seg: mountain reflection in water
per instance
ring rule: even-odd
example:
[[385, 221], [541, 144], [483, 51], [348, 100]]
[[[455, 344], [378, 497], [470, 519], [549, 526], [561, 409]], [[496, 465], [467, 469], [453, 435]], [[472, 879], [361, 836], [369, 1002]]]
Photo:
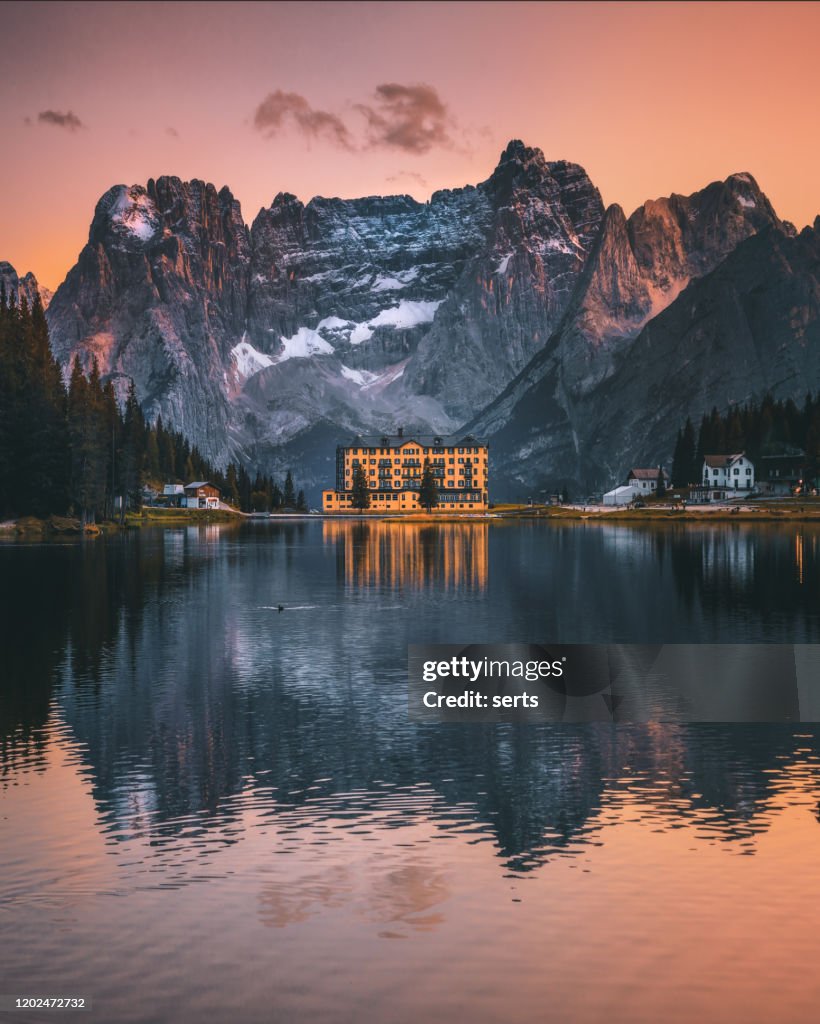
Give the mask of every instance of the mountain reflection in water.
[[[154, 912], [150, 894], [194, 891], [220, 914], [250, 891], [254, 924], [277, 936], [324, 923], [354, 942], [400, 938], [427, 941], [451, 928], [479, 932], [478, 891], [485, 890], [484, 923], [503, 934], [508, 922], [497, 901], [542, 907], [558, 871], [606, 872], [608, 898], [624, 908], [643, 884], [653, 893], [672, 864], [680, 891], [706, 885], [714, 912], [729, 912], [708, 881], [723, 871], [711, 857], [754, 857], [769, 834], [773, 845], [751, 899], [776, 898], [798, 918], [810, 908], [781, 890], [781, 867], [819, 850], [820, 732], [812, 726], [670, 725], [443, 726], [410, 724], [406, 708], [406, 646], [413, 642], [732, 642], [817, 642], [820, 635], [817, 534], [808, 528], [647, 530], [538, 524], [398, 524], [342, 521], [249, 524], [240, 528], [200, 527], [147, 531], [81, 544], [1, 547], [3, 681], [0, 690], [1, 912], [42, 957], [67, 958], [35, 926], [44, 907], [79, 937], [97, 899], [125, 895], [124, 915]], [[0, 952], [16, 978], [26, 965], [18, 944], [0, 939]], [[131, 941], [116, 926], [117, 902], [106, 919], [112, 958]], [[252, 942], [248, 922], [225, 918], [234, 943]], [[700, 851], [712, 851], [689, 883], [682, 871]], [[185, 901], [176, 911], [180, 928], [200, 913]], [[120, 1019], [140, 1020], [109, 995]], [[331, 988], [320, 988], [329, 1001], [313, 1015], [332, 1014]], [[144, 971], [163, 965], [131, 952]], [[629, 859], [649, 858], [636, 876]], [[568, 991], [565, 1012], [581, 1013]], [[250, 1019], [265, 1019], [261, 1001]]]

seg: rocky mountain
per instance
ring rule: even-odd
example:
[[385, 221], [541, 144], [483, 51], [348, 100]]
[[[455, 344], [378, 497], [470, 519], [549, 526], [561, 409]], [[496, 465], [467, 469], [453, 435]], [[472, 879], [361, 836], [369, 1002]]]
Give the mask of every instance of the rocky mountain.
[[33, 273], [28, 272], [21, 279], [13, 266], [5, 261], [0, 261], [0, 285], [4, 289], [7, 296], [14, 296], [15, 302], [19, 302], [21, 297], [25, 297], [29, 305], [33, 304], [36, 296], [40, 296], [43, 307], [47, 309], [53, 294], [49, 289], [39, 285]]
[[622, 476], [631, 462], [668, 460], [680, 419], [772, 391], [796, 396], [820, 382], [812, 359], [817, 286], [812, 235], [781, 221], [751, 175], [738, 173], [691, 195], [649, 201], [627, 218], [618, 205], [604, 210], [599, 193], [579, 165], [545, 159], [541, 152], [515, 140], [506, 147], [494, 172], [479, 185], [437, 192], [425, 203], [406, 196], [300, 200], [283, 192], [248, 225], [229, 189], [166, 176], [136, 186], [117, 185], [99, 199], [86, 245], [47, 309], [53, 347], [61, 362], [98, 360], [102, 372], [124, 388], [132, 378], [146, 413], [186, 433], [212, 460], [236, 457], [275, 473], [292, 464], [314, 495], [331, 478], [335, 444], [350, 434], [405, 429], [446, 433], [463, 427], [490, 439], [495, 494], [520, 496], [569, 483], [573, 490], [607, 486]]
[[[680, 310], [693, 311], [692, 296], [699, 294], [699, 283], [736, 252], [744, 252], [743, 242], [761, 233], [763, 247], [773, 247], [794, 237], [794, 227], [780, 220], [750, 174], [736, 174], [689, 197], [679, 196], [648, 202], [627, 219], [618, 205], [607, 209], [597, 241], [560, 325], [543, 348], [492, 404], [469, 424], [469, 429], [492, 437], [495, 464], [508, 491], [519, 494], [564, 483], [580, 489], [606, 486], [625, 476], [630, 463], [668, 461], [678, 427], [687, 414], [698, 416], [715, 402], [719, 407], [764, 393], [778, 383], [778, 375], [741, 379], [722, 354], [726, 347], [716, 342], [713, 352], [692, 349], [680, 337], [678, 349], [672, 343], [660, 366], [672, 374], [675, 366], [694, 366], [695, 374], [670, 379], [670, 391], [677, 389], [675, 402], [659, 408], [657, 394], [645, 392], [651, 376], [643, 344], [656, 324], [672, 322], [663, 312], [673, 309], [681, 325]], [[715, 369], [724, 391], [700, 387]], [[652, 431], [640, 442], [637, 422], [652, 422]], [[699, 362], [711, 357], [712, 367]]]
[[65, 365], [78, 355], [87, 367], [95, 356], [104, 375], [126, 387], [130, 377], [135, 381], [139, 398], [149, 418], [162, 415], [164, 423], [184, 432], [210, 456], [224, 460], [231, 450], [226, 431], [231, 420], [230, 386], [231, 350], [245, 330], [250, 274], [250, 239], [238, 205], [228, 189], [219, 191], [198, 179], [187, 183], [167, 176], [143, 186], [114, 186], [98, 202], [90, 229], [88, 244], [56, 293], [47, 312], [53, 351]]
[[[48, 310], [54, 351], [64, 363], [79, 355], [87, 366], [95, 356], [104, 374], [122, 382], [132, 377], [147, 414], [186, 432], [210, 456], [220, 461], [235, 453], [253, 463], [277, 467], [310, 449], [315, 432], [336, 438], [352, 431], [393, 429], [396, 424], [443, 431], [455, 428], [477, 408], [489, 402], [542, 346], [561, 319], [599, 229], [603, 208], [598, 192], [578, 165], [546, 161], [541, 152], [513, 141], [490, 178], [478, 185], [435, 193], [426, 204], [405, 196], [313, 200], [307, 204], [282, 193], [247, 226], [231, 193], [200, 182], [163, 177], [144, 186], [115, 186], [98, 201], [88, 242]], [[333, 444], [314, 467], [302, 467], [306, 479], [323, 480]]]

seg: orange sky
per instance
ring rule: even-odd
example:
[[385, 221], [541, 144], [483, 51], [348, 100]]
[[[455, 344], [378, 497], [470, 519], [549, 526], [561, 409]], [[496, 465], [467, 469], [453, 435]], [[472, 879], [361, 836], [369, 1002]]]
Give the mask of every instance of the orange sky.
[[0, 165], [0, 256], [55, 288], [85, 243], [95, 202], [112, 183], [139, 183], [164, 173], [230, 185], [248, 221], [281, 190], [301, 197], [406, 192], [425, 199], [434, 189], [477, 182], [489, 174], [508, 139], [516, 137], [543, 149], [548, 159], [568, 158], [584, 165], [607, 203], [618, 202], [629, 212], [646, 199], [676, 191], [686, 193], [740, 169], [752, 172], [781, 215], [801, 227], [820, 213], [818, 106], [820, 99], [820, 4], [495, 3], [92, 4], [1, 3], [3, 47], [2, 161]]

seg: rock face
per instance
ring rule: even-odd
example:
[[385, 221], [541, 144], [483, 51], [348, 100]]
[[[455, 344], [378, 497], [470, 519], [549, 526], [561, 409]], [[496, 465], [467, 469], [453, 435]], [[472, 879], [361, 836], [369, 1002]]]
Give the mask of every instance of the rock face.
[[65, 364], [78, 354], [86, 365], [96, 356], [102, 373], [125, 386], [132, 377], [147, 415], [186, 433], [213, 458], [224, 459], [231, 449], [227, 432], [231, 412], [226, 377], [231, 348], [245, 328], [250, 267], [249, 234], [232, 194], [196, 180], [186, 183], [168, 176], [143, 187], [114, 186], [98, 201], [87, 244], [48, 308], [48, 318], [54, 354]]
[[146, 414], [186, 433], [212, 460], [235, 458], [278, 473], [291, 464], [313, 495], [331, 479], [335, 444], [352, 433], [393, 432], [396, 426], [446, 434], [463, 426], [490, 439], [494, 493], [517, 497], [569, 483], [573, 489], [610, 485], [634, 463], [668, 461], [681, 418], [773, 391], [798, 397], [819, 383], [812, 347], [816, 317], [816, 229], [795, 236], [748, 174], [735, 174], [694, 194], [648, 201], [628, 218], [617, 205], [606, 209], [582, 167], [545, 160], [541, 151], [511, 141], [489, 179], [475, 186], [438, 192], [426, 203], [404, 196], [301, 201], [283, 192], [247, 226], [229, 189], [170, 177], [109, 190], [97, 204], [87, 244], [47, 310], [53, 346], [61, 361], [98, 359], [102, 372], [124, 386], [133, 377]]
[[[97, 205], [87, 246], [56, 295], [48, 316], [54, 348], [61, 361], [98, 359], [103, 374], [123, 382], [132, 377], [146, 413], [186, 432], [208, 455], [220, 461], [232, 455], [275, 468], [296, 457], [322, 424], [334, 438], [352, 431], [393, 430], [397, 424], [441, 431], [455, 428], [477, 408], [489, 402], [542, 346], [560, 321], [598, 231], [603, 209], [599, 194], [578, 165], [546, 162], [541, 152], [514, 141], [507, 147], [494, 174], [478, 186], [436, 193], [424, 204], [404, 195], [347, 200], [316, 198], [306, 205], [283, 193], [247, 227], [229, 190], [168, 177], [140, 186], [111, 188]], [[326, 452], [315, 469], [301, 467], [307, 481], [321, 482]]]
[[[670, 383], [679, 389], [673, 407], [659, 408], [656, 394], [646, 392], [648, 354], [640, 346], [667, 309], [694, 311], [691, 298], [714, 269], [743, 248], [744, 241], [762, 233], [764, 248], [788, 242], [795, 230], [780, 220], [750, 174], [738, 174], [688, 197], [676, 196], [647, 203], [627, 219], [617, 205], [607, 209], [598, 238], [561, 324], [545, 346], [488, 408], [470, 423], [469, 429], [493, 438], [494, 463], [507, 491], [517, 494], [565, 484], [581, 489], [600, 487], [619, 481], [635, 461], [653, 465], [669, 459], [676, 431], [687, 414], [698, 416], [714, 404], [701, 387], [686, 390], [683, 376]], [[698, 383], [716, 367], [717, 379], [729, 382], [717, 406], [763, 394], [779, 377], [747, 379], [748, 388], [738, 395], [739, 381], [735, 366], [725, 361], [718, 343], [713, 351], [695, 352], [680, 339], [680, 348], [671, 343], [664, 367], [671, 375], [675, 366], [693, 365]], [[642, 443], [637, 432], [637, 419], [653, 423], [652, 434]], [[713, 367], [702, 365], [699, 359], [712, 359]]]
[[53, 293], [48, 289], [39, 285], [33, 273], [28, 272], [22, 278], [18, 276], [17, 272], [11, 264], [5, 261], [0, 261], [0, 280], [7, 296], [12, 296], [17, 304], [23, 296], [31, 307], [38, 294], [44, 309], [47, 309]]

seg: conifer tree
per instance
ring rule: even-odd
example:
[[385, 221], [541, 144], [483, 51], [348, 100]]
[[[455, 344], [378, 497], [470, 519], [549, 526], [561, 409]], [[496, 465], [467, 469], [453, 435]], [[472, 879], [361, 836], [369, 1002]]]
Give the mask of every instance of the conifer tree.
[[438, 491], [435, 478], [430, 465], [429, 459], [425, 459], [423, 469], [419, 493], [419, 502], [429, 513], [438, 503]]
[[285, 508], [294, 508], [296, 499], [295, 490], [291, 469], [288, 469], [286, 476], [283, 495], [283, 503]]
[[362, 511], [370, 507], [370, 492], [366, 476], [362, 465], [357, 465], [354, 470], [351, 491], [353, 507]]

